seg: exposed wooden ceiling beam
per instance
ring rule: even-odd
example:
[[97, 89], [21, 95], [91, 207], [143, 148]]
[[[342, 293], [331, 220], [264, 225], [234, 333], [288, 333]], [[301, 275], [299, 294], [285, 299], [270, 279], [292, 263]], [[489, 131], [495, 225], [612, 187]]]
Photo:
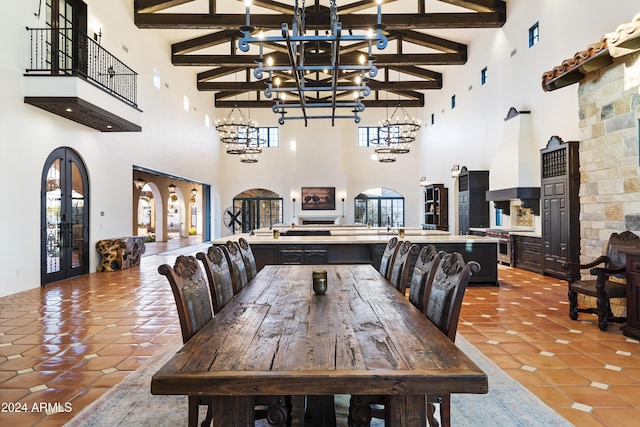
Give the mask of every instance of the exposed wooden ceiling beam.
[[196, 0], [134, 0], [134, 11], [144, 13], [149, 13], [159, 11], [170, 8], [176, 6], [188, 3], [195, 1]]
[[[388, 30], [441, 29], [482, 28], [501, 28], [507, 19], [505, 13], [499, 12], [480, 12], [478, 13], [431, 13], [410, 15], [404, 14], [383, 14], [383, 22]], [[245, 24], [245, 14], [182, 14], [160, 13], [135, 13], [135, 23], [139, 28], [148, 29], [191, 29], [236, 30]], [[343, 29], [353, 29], [366, 30], [375, 26], [377, 17], [371, 14], [360, 14], [358, 15], [348, 15], [340, 17]], [[262, 14], [256, 15], [251, 14], [251, 25], [259, 29], [268, 30], [281, 30], [283, 19], [282, 15], [275, 14], [271, 15]], [[306, 30], [325, 30], [329, 28], [329, 22], [323, 15], [313, 14], [306, 17]]]
[[480, 12], [497, 11], [502, 12], [506, 12], [506, 2], [501, 0], [439, 0], [442, 2], [447, 3]]
[[[263, 91], [266, 87], [265, 81], [243, 82], [202, 81], [197, 84], [198, 91], [218, 91], [222, 92], [235, 91]], [[370, 80], [367, 85], [373, 90], [394, 90], [398, 91], [405, 90], [429, 90], [442, 88], [438, 82], [425, 80], [413, 81], [381, 82], [383, 81]], [[327, 86], [327, 83], [322, 81], [312, 81], [306, 80], [305, 87], [310, 88]], [[287, 84], [280, 84], [280, 88], [294, 89], [296, 86], [292, 82]]]
[[[460, 53], [430, 53], [426, 54], [382, 54], [377, 56], [374, 64], [378, 67], [389, 66], [416, 65], [461, 65], [466, 63], [467, 58], [466, 54]], [[172, 61], [173, 65], [191, 66], [219, 66], [221, 67], [238, 66], [254, 67], [260, 57], [257, 55], [172, 55]], [[326, 54], [317, 54], [305, 58], [305, 63], [310, 66], [326, 64], [330, 64], [330, 55]], [[358, 64], [358, 59], [359, 55], [357, 54], [342, 55], [341, 63], [346, 64]], [[274, 64], [288, 64], [288, 58], [280, 54], [270, 54], [274, 59]]]
[[171, 47], [173, 55], [180, 55], [189, 53], [210, 47], [233, 41], [233, 38], [240, 35], [239, 31], [235, 30], [226, 30], [210, 34], [173, 44]]
[[404, 41], [414, 43], [421, 46], [447, 53], [466, 53], [468, 49], [466, 45], [430, 35], [416, 31], [401, 31], [397, 33]]
[[[401, 106], [409, 108], [417, 108], [424, 107], [424, 96], [416, 99], [388, 100], [379, 99], [377, 100], [370, 100], [366, 99], [362, 101], [366, 108], [380, 108]], [[217, 99], [217, 95], [216, 93], [215, 108], [232, 108], [236, 106], [243, 109], [254, 108], [273, 108], [274, 102], [270, 100], [227, 100]]]

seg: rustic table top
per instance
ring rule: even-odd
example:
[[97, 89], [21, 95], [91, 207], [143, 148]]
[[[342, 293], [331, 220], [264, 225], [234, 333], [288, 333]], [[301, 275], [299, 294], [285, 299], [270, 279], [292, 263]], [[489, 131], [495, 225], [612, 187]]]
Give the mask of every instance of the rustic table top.
[[[261, 395], [286, 394], [383, 394], [392, 395], [450, 393], [487, 393], [488, 381], [486, 374], [401, 295], [370, 265], [271, 265], [266, 267], [238, 294], [163, 367], [152, 378], [152, 394]], [[328, 290], [325, 295], [315, 295], [312, 290], [312, 272], [315, 268], [328, 272]]]

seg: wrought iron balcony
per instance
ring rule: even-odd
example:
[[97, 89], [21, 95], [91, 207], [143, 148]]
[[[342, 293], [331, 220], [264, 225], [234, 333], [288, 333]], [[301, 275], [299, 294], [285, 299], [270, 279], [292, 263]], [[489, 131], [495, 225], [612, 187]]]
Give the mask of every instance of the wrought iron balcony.
[[64, 28], [60, 29], [44, 28], [26, 28], [30, 33], [30, 59], [26, 74], [52, 75], [50, 76], [65, 75], [78, 76], [98, 85], [98, 86], [132, 106], [137, 106], [137, 73], [101, 46], [84, 32], [76, 28]]

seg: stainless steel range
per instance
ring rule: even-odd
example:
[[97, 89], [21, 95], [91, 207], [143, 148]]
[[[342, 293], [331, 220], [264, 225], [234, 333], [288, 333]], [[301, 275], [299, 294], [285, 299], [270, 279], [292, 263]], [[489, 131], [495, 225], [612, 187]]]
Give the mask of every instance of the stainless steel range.
[[498, 262], [505, 265], [512, 266], [513, 264], [513, 257], [512, 255], [510, 234], [509, 231], [502, 229], [487, 229], [484, 234], [488, 237], [492, 237], [498, 239], [498, 245], [497, 258]]

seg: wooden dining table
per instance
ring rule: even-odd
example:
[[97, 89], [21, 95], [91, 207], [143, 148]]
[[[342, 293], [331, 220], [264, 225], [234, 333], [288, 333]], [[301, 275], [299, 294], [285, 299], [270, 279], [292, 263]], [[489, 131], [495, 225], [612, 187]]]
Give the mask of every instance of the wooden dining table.
[[[425, 394], [488, 393], [488, 378], [483, 371], [370, 265], [366, 264], [336, 265], [267, 265], [204, 327], [185, 344], [152, 378], [151, 393], [158, 395], [203, 395], [214, 396], [214, 426], [224, 427], [253, 425], [255, 395], [386, 395], [392, 417], [386, 421], [392, 426], [426, 426]], [[316, 295], [311, 288], [313, 270], [327, 270], [327, 292], [323, 295]]]

